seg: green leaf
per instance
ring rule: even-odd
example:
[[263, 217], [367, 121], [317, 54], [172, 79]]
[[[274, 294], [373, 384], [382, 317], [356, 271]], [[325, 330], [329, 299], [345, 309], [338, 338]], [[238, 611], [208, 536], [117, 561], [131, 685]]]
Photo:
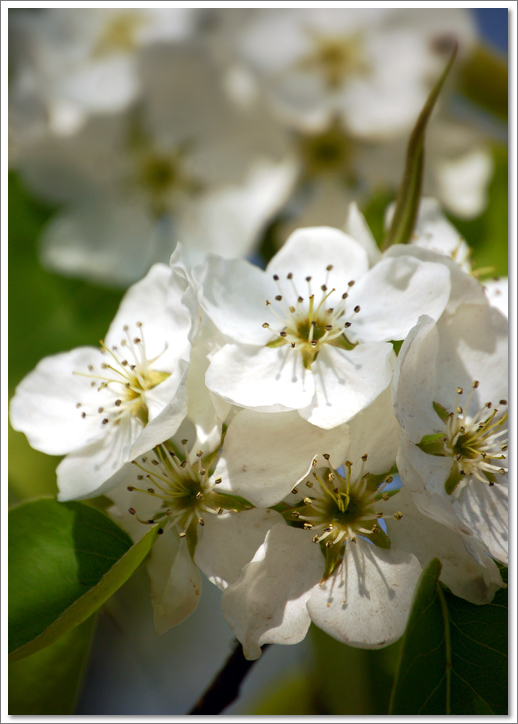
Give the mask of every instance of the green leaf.
[[392, 221], [382, 247], [384, 251], [394, 244], [403, 244], [408, 243], [412, 233], [417, 215], [421, 191], [424, 163], [424, 141], [427, 124], [444, 83], [456, 56], [457, 46], [455, 48], [447, 65], [441, 76], [432, 90], [418, 118], [409, 140], [403, 177], [396, 200], [396, 206]]
[[464, 62], [459, 74], [459, 91], [474, 103], [491, 112], [507, 122], [508, 116], [508, 62], [506, 57], [483, 45], [478, 45], [470, 54], [469, 58]]
[[51, 499], [42, 499], [21, 504], [9, 512], [9, 651], [13, 661], [28, 656], [45, 647], [85, 620], [96, 610], [130, 577], [149, 551], [157, 533], [157, 526], [153, 527], [139, 542], [133, 546], [130, 537], [107, 516], [89, 505], [77, 502], [61, 503]]
[[95, 614], [75, 628], [69, 631], [50, 645], [32, 655], [21, 660], [9, 662], [9, 694], [8, 709], [10, 715], [70, 715], [74, 713], [77, 699], [86, 666], [96, 621]]
[[389, 714], [404, 715], [507, 715], [507, 590], [502, 588], [497, 592], [492, 603], [479, 607], [452, 595], [439, 581], [442, 564], [434, 558], [423, 572], [414, 596], [413, 604], [404, 638], [395, 685], [393, 689]]
[[310, 678], [304, 670], [296, 673], [291, 672], [261, 692], [250, 706], [236, 710], [235, 714], [266, 716], [276, 716], [283, 715], [300, 716], [317, 715], [322, 713], [317, 706], [317, 693]]

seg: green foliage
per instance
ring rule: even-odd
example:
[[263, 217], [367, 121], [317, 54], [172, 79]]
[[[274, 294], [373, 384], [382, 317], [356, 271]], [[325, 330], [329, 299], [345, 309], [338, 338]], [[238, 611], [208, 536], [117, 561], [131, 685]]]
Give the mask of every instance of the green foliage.
[[270, 686], [268, 691], [263, 691], [259, 701], [241, 713], [263, 716], [283, 715], [300, 716], [317, 715], [322, 713], [316, 705], [316, 693], [313, 688], [313, 683], [304, 672], [293, 672], [281, 679], [281, 681], [272, 687]]
[[28, 657], [17, 661], [9, 662], [9, 692], [8, 709], [10, 715], [70, 715], [74, 713], [75, 707], [86, 665], [97, 616], [92, 616], [80, 625], [69, 631], [50, 645]]
[[426, 128], [434, 107], [457, 53], [457, 47], [455, 47], [448, 64], [430, 94], [418, 118], [409, 140], [403, 177], [397, 196], [396, 206], [390, 227], [383, 243], [383, 250], [394, 244], [403, 244], [408, 243], [414, 226], [418, 211], [421, 192], [424, 163], [424, 144]]
[[507, 715], [507, 590], [500, 588], [491, 604], [476, 606], [452, 595], [439, 581], [442, 564], [435, 558], [423, 572], [414, 597], [413, 605], [405, 634], [389, 713], [399, 715]]
[[317, 701], [321, 714], [342, 715], [383, 715], [387, 713], [399, 647], [399, 642], [379, 650], [370, 650], [350, 647], [335, 640], [313, 625], [310, 630], [315, 654], [315, 668], [311, 675], [311, 680], [315, 689]]
[[459, 74], [459, 91], [471, 101], [507, 122], [508, 116], [508, 63], [505, 57], [486, 46], [478, 45], [470, 55], [463, 65]]
[[84, 621], [108, 599], [132, 574], [148, 553], [158, 530], [155, 526], [134, 546], [129, 536], [104, 514], [90, 506], [78, 502], [60, 503], [48, 498], [20, 504], [9, 513], [9, 651], [14, 661], [27, 656], [48, 645]]

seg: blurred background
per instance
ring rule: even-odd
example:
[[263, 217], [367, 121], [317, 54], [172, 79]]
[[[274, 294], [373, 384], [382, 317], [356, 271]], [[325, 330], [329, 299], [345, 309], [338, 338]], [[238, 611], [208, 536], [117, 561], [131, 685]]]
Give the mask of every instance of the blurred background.
[[[460, 44], [459, 61], [428, 133], [424, 192], [439, 196], [450, 218], [473, 249], [473, 266], [485, 276], [507, 275], [508, 213], [507, 144], [507, 9], [380, 11], [337, 10], [298, 17], [296, 11], [189, 9], [134, 11], [50, 9], [9, 10], [10, 103], [9, 116], [9, 394], [42, 357], [81, 345], [97, 345], [107, 329], [126, 287], [141, 277], [153, 261], [166, 261], [180, 239], [193, 265], [208, 252], [247, 257], [263, 266], [297, 226], [320, 224], [343, 226], [348, 202], [358, 201], [378, 242], [382, 241], [384, 209], [395, 196], [403, 167], [406, 142], [420, 108], [446, 61], [453, 33]], [[198, 609], [186, 622], [158, 638], [154, 633], [146, 572], [142, 568], [104, 607], [96, 621], [85, 624], [68, 640], [44, 650], [61, 689], [72, 692], [57, 713], [44, 698], [28, 705], [22, 686], [11, 691], [11, 713], [142, 714], [181, 714], [188, 711], [221, 667], [233, 647], [232, 636], [219, 609], [220, 592], [206, 581]], [[386, 714], [399, 644], [380, 651], [352, 650], [313, 628], [301, 645], [270, 647], [253, 668], [230, 714]], [[24, 436], [9, 429], [9, 503], [56, 493], [55, 468], [59, 460], [31, 450]], [[30, 659], [16, 663], [12, 680], [30, 680]], [[347, 41], [345, 49], [327, 41], [335, 24]]]

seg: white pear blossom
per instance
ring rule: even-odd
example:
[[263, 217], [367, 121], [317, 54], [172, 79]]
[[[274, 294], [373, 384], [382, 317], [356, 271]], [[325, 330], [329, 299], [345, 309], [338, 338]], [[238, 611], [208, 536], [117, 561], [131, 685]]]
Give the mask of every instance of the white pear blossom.
[[424, 315], [409, 335], [400, 352], [393, 382], [394, 409], [401, 428], [401, 444], [397, 463], [402, 479], [422, 512], [468, 537], [471, 546], [481, 544], [496, 559], [505, 563], [507, 559], [508, 531], [507, 432], [507, 322], [500, 312], [488, 305], [459, 305], [455, 315], [446, 314], [437, 323]]
[[297, 410], [301, 416], [317, 426], [328, 429], [345, 422], [375, 399], [390, 383], [394, 358], [391, 340], [403, 339], [425, 309], [435, 318], [441, 315], [450, 294], [450, 274], [445, 265], [423, 262], [411, 256], [383, 259], [368, 272], [368, 255], [357, 241], [336, 229], [322, 227], [296, 231], [263, 271], [243, 260], [227, 261], [214, 256], [193, 270], [193, 280], [199, 286], [201, 306], [226, 340], [221, 349], [212, 355], [206, 377], [207, 388], [229, 402], [242, 407], [269, 412]]
[[495, 278], [483, 281], [484, 290], [490, 304], [497, 309], [507, 318], [509, 313], [508, 290], [508, 279], [496, 277]]
[[304, 130], [324, 129], [335, 116], [347, 131], [356, 137], [372, 139], [388, 138], [410, 129], [425, 102], [434, 80], [444, 65], [445, 52], [455, 38], [461, 46], [461, 54], [468, 54], [475, 38], [474, 23], [468, 12], [456, 9], [446, 11], [384, 8], [306, 8], [286, 9], [265, 10], [242, 16], [241, 29], [232, 23], [229, 40], [235, 48], [236, 62], [255, 76], [281, 118]]
[[154, 261], [167, 261], [178, 240], [184, 242], [184, 258], [189, 265], [199, 262], [209, 250], [231, 257], [249, 254], [267, 221], [283, 205], [294, 183], [294, 167], [288, 155], [282, 128], [265, 125], [261, 114], [251, 115], [235, 109], [219, 88], [219, 77], [203, 44], [188, 43], [171, 46], [158, 45], [148, 51], [139, 64], [143, 87], [141, 102], [123, 115], [94, 117], [75, 136], [40, 140], [22, 147], [15, 162], [26, 182], [39, 196], [62, 206], [43, 231], [41, 255], [45, 265], [69, 275], [77, 275], [103, 282], [131, 283], [143, 275]]
[[[477, 562], [467, 550], [463, 537], [421, 514], [406, 489], [394, 490], [392, 477], [387, 473], [395, 459], [397, 433], [390, 407], [390, 395], [387, 391], [372, 405], [354, 418], [349, 425], [349, 434], [342, 444], [347, 456], [342, 468], [335, 469], [328, 453], [319, 457], [313, 473], [300, 482], [284, 502], [283, 516], [299, 527], [278, 523], [273, 526], [251, 561], [244, 568], [239, 578], [225, 589], [222, 599], [223, 613], [249, 659], [258, 658], [265, 643], [295, 644], [304, 638], [311, 621], [342, 643], [366, 648], [380, 648], [398, 639], [405, 629], [415, 586], [423, 567], [435, 556], [443, 562], [442, 579], [455, 593], [475, 603], [487, 603], [502, 583], [496, 565], [489, 559]], [[295, 463], [299, 456], [289, 445], [292, 438], [287, 424], [285, 434], [278, 430], [276, 448]], [[283, 484], [276, 483], [278, 496], [284, 493], [288, 482], [284, 476]], [[268, 449], [269, 462], [274, 463], [275, 451]], [[319, 467], [323, 456], [326, 467]]]
[[143, 49], [157, 43], [174, 43], [190, 37], [193, 33], [199, 18], [199, 11], [187, 8], [48, 8], [41, 12], [27, 11], [15, 11], [10, 27], [12, 45], [13, 77], [11, 92], [15, 118], [22, 117], [27, 126], [27, 116], [33, 106], [33, 114], [41, 117], [41, 131], [67, 135], [76, 132], [92, 114], [120, 112], [138, 97], [141, 89], [138, 68], [138, 56]]
[[158, 635], [181, 622], [195, 610], [201, 593], [201, 579], [199, 569], [216, 585], [222, 589], [237, 579], [244, 565], [250, 561], [271, 526], [283, 521], [281, 515], [274, 510], [253, 508], [248, 502], [219, 490], [220, 478], [209, 469], [220, 445], [206, 455], [184, 439], [177, 445], [177, 434], [174, 439], [138, 457], [119, 471], [112, 480], [113, 486], [108, 495], [116, 503], [111, 512], [137, 541], [146, 531], [146, 526], [158, 524], [160, 536], [154, 545], [148, 562], [155, 627]]
[[190, 345], [188, 334], [192, 323], [187, 309], [181, 302], [186, 289], [185, 278], [178, 270], [183, 267], [178, 249], [173, 260], [173, 270], [164, 265], [153, 265], [147, 276], [128, 290], [111, 325], [99, 348], [83, 347], [44, 358], [19, 385], [11, 402], [11, 423], [14, 428], [25, 433], [32, 447], [50, 455], [67, 455], [57, 468], [59, 500], [90, 497], [103, 491], [110, 477], [144, 447], [144, 451], [171, 436], [178, 428], [187, 413], [186, 387]]

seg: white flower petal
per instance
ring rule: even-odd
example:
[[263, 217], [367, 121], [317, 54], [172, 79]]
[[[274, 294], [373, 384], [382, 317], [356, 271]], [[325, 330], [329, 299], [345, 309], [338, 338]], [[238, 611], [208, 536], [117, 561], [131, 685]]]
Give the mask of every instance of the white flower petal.
[[424, 436], [443, 430], [443, 426], [433, 407], [436, 378], [437, 370], [436, 361], [438, 349], [439, 337], [435, 321], [424, 314], [408, 335], [401, 348], [394, 372], [392, 388], [395, 415], [405, 434], [412, 442], [419, 443]]
[[509, 540], [508, 525], [508, 493], [507, 480], [499, 477], [499, 482], [492, 487], [476, 479], [471, 479], [465, 484], [458, 497], [451, 502], [459, 519], [486, 548], [492, 556], [504, 565], [508, 565], [508, 544]]
[[277, 288], [272, 279], [261, 270], [244, 260], [225, 260], [218, 257], [210, 256], [205, 264], [194, 268], [192, 273], [194, 281], [200, 292], [200, 304], [219, 330], [226, 336], [243, 344], [266, 344], [271, 337], [271, 332], [261, 326], [269, 318], [265, 300], [274, 298], [277, 293]]
[[138, 421], [131, 417], [125, 417], [118, 426], [107, 431], [101, 439], [67, 455], [58, 466], [56, 472], [59, 491], [58, 500], [63, 501], [74, 499], [82, 499], [96, 496], [116, 485], [118, 481], [111, 478], [130, 460], [129, 449], [132, 440], [141, 427]]
[[403, 517], [389, 526], [389, 536], [392, 547], [396, 550], [408, 551], [418, 558], [424, 569], [432, 558], [439, 558], [442, 564], [441, 580], [451, 589], [454, 594], [478, 605], [489, 603], [493, 598], [495, 591], [503, 585], [496, 565], [487, 554], [480, 555], [481, 564], [472, 554], [467, 547], [468, 543], [476, 547], [476, 543], [430, 518], [417, 508], [409, 491], [405, 487], [388, 501], [386, 509], [402, 512]]
[[237, 580], [244, 566], [251, 561], [259, 547], [263, 544], [267, 533], [275, 524], [283, 524], [282, 516], [274, 510], [267, 509], [263, 510], [253, 509], [235, 513], [227, 513], [220, 515], [209, 515], [205, 517], [205, 525], [200, 533], [194, 557], [195, 562], [211, 582], [223, 590], [230, 584]]
[[[305, 279], [310, 274], [314, 290], [324, 284], [330, 288], [334, 285], [340, 293], [345, 289], [348, 281], [358, 279], [366, 273], [369, 266], [367, 253], [356, 240], [338, 229], [323, 226], [298, 229], [292, 233], [281, 249], [269, 262], [266, 271], [272, 274], [277, 274], [283, 282], [287, 274], [291, 273], [298, 291], [305, 297], [307, 286]], [[327, 265], [332, 265], [332, 271], [328, 274]]]
[[483, 288], [491, 306], [496, 308], [507, 318], [509, 314], [508, 291], [508, 278], [496, 278], [491, 280], [485, 280], [483, 284]]
[[288, 495], [298, 482], [307, 476], [311, 470], [313, 458], [322, 453], [330, 454], [332, 465], [337, 467], [343, 463], [349, 444], [349, 434], [347, 428], [337, 428], [331, 431], [325, 431], [306, 422], [295, 412], [269, 414], [243, 410], [236, 415], [227, 431], [222, 452], [214, 476], [222, 478], [222, 486], [232, 492], [243, 497], [257, 506], [267, 507], [279, 503]]
[[349, 206], [344, 227], [345, 232], [361, 244], [367, 253], [370, 266], [376, 264], [381, 258], [382, 254], [363, 215], [359, 210], [356, 202], [351, 202]]
[[449, 269], [441, 263], [426, 263], [406, 254], [396, 259], [385, 257], [368, 272], [352, 289], [348, 301], [351, 309], [358, 305], [362, 308], [355, 318], [348, 334], [351, 340], [372, 341], [387, 341], [404, 339], [421, 314], [427, 314], [435, 319], [441, 315], [449, 299], [451, 286]]
[[364, 454], [368, 454], [368, 471], [373, 474], [382, 474], [389, 471], [395, 462], [398, 445], [397, 423], [393, 413], [391, 393], [390, 388], [387, 388], [367, 407], [360, 412], [347, 423], [350, 436], [350, 447], [346, 457], [355, 465], [361, 465], [361, 458]]
[[408, 553], [380, 549], [361, 539], [357, 539], [356, 543], [347, 542], [343, 563], [331, 578], [315, 587], [307, 604], [311, 619], [317, 626], [336, 639], [349, 645], [365, 648], [379, 648], [395, 641], [404, 633], [416, 584], [422, 570], [417, 558]]
[[47, 357], [41, 360], [33, 371], [26, 376], [18, 386], [11, 402], [10, 411], [11, 423], [14, 429], [25, 433], [32, 447], [50, 455], [61, 455], [80, 448], [92, 441], [103, 437], [104, 432], [98, 416], [88, 414], [83, 420], [80, 408], [76, 408], [77, 403], [96, 402], [97, 389], [90, 387], [91, 380], [79, 373], [88, 374], [89, 365], [100, 365], [101, 357], [99, 350], [89, 347], [81, 347], [71, 351]]
[[[386, 251], [383, 257], [397, 259], [403, 256], [411, 256], [424, 262], [431, 262], [444, 265], [449, 269], [451, 276], [451, 291], [448, 303], [448, 311], [453, 312], [462, 303], [477, 303], [484, 304], [485, 300], [483, 290], [479, 282], [473, 277], [462, 270], [457, 262], [446, 256], [425, 248], [410, 244], [411, 245], [394, 245]], [[420, 313], [427, 314], [434, 316], [429, 310], [423, 308]]]
[[157, 634], [162, 634], [171, 627], [182, 622], [195, 610], [201, 593], [201, 581], [199, 571], [192, 561], [185, 540], [179, 541], [176, 533], [172, 528], [164, 530], [163, 535], [159, 537], [153, 546], [148, 564], [148, 571], [151, 583], [151, 596], [154, 612], [154, 625]]
[[213, 356], [206, 377], [206, 384], [209, 389], [227, 401], [237, 405], [262, 411], [275, 412], [301, 408], [308, 405], [314, 395], [314, 385], [312, 373], [304, 368], [301, 355], [287, 345], [277, 348], [242, 346], [228, 344]]
[[311, 404], [300, 411], [301, 416], [316, 426], [329, 429], [345, 423], [373, 401], [390, 383], [395, 357], [392, 345], [383, 343], [360, 344], [352, 350], [348, 351], [326, 344], [321, 350], [317, 359], [312, 366], [315, 389], [315, 397]]
[[268, 534], [264, 543], [259, 549], [253, 559], [243, 570], [239, 579], [225, 590], [222, 597], [222, 611], [233, 632], [242, 644], [245, 657], [249, 659], [258, 659], [261, 653], [260, 647], [267, 643], [296, 644], [304, 638], [311, 622], [305, 605], [314, 586], [322, 576], [325, 562], [319, 547], [312, 543], [310, 534], [283, 524], [274, 527]]

